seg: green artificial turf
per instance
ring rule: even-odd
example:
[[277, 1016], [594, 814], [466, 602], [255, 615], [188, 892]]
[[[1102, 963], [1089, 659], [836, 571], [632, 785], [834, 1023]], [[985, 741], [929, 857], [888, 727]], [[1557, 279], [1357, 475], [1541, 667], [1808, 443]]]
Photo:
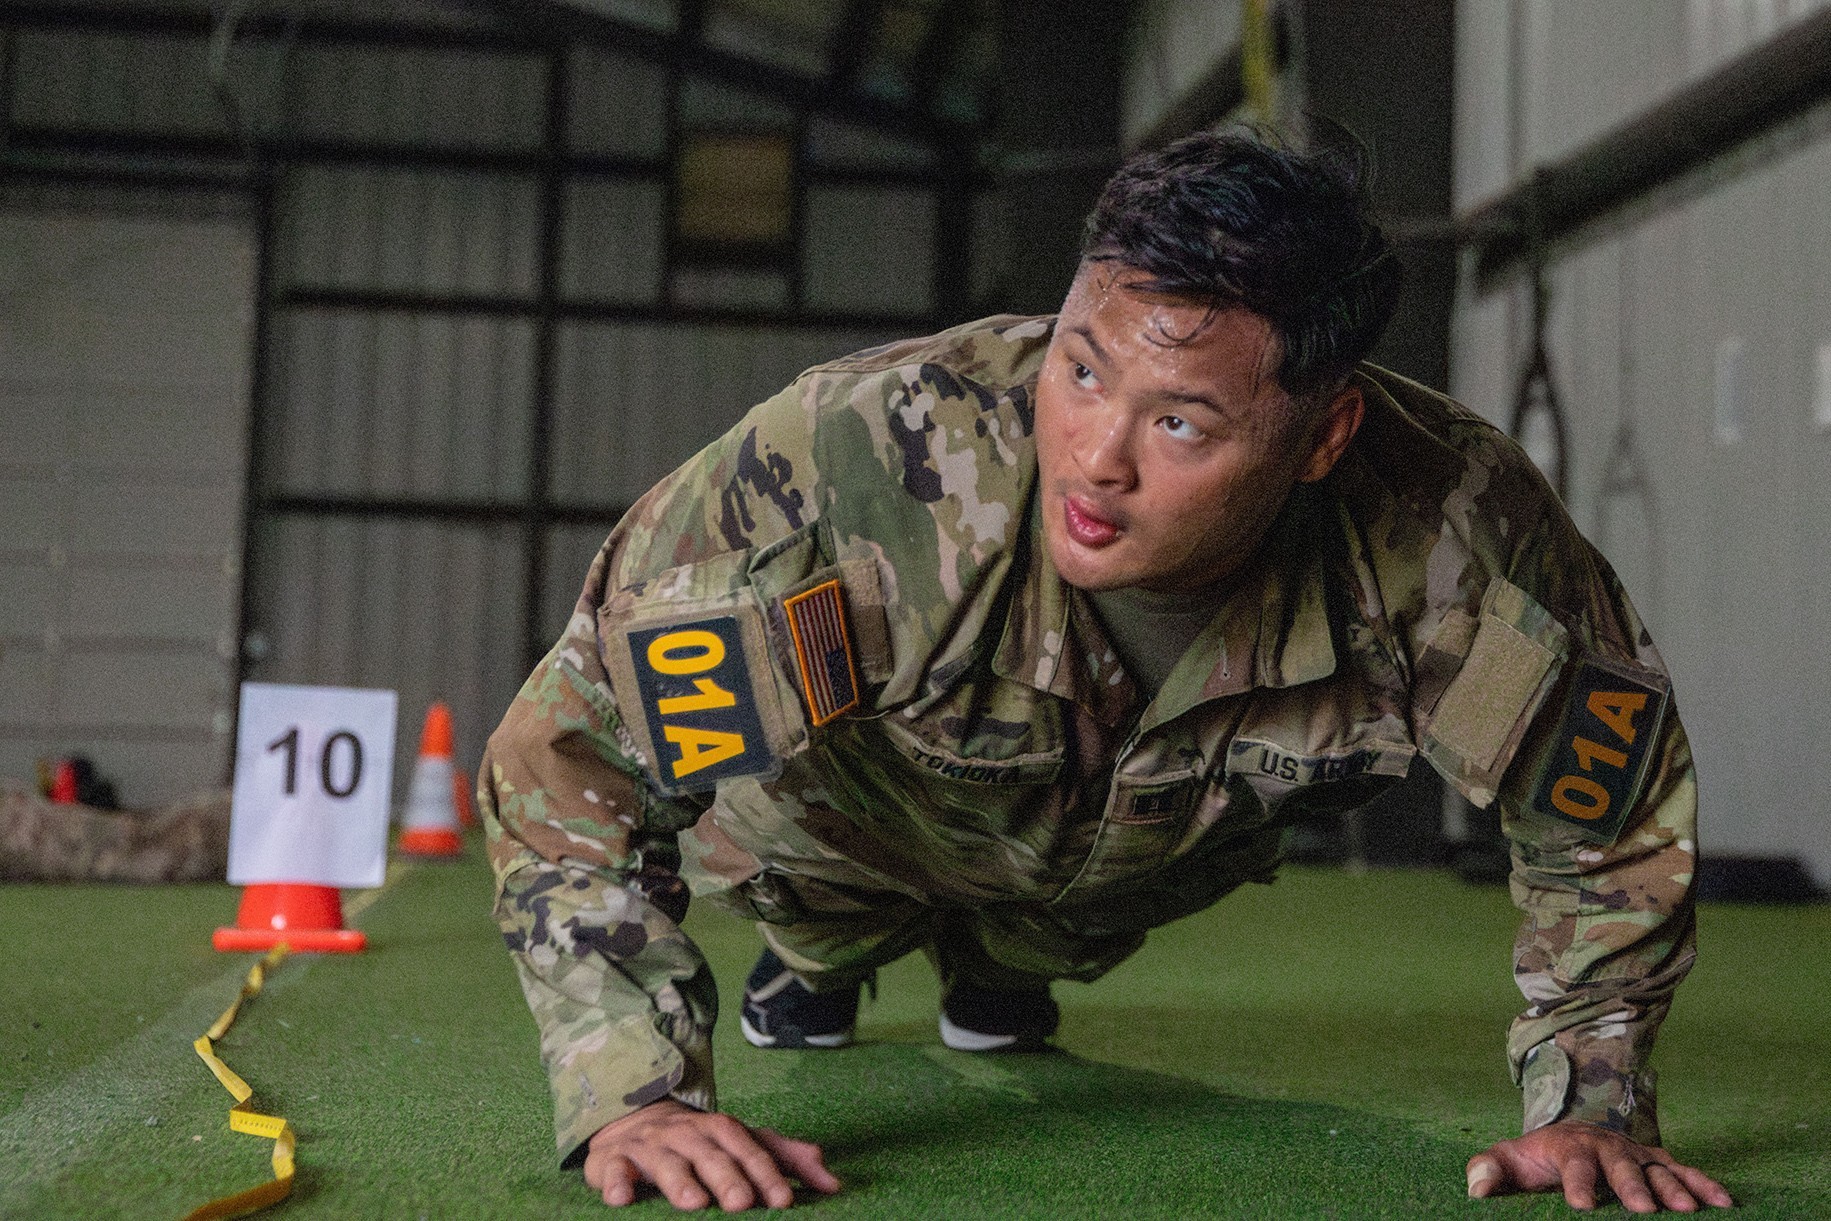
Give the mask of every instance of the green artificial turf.
[[[1473, 1151], [1516, 1130], [1518, 1105], [1500, 1053], [1505, 1024], [1518, 1004], [1506, 963], [1515, 918], [1502, 890], [1469, 888], [1442, 874], [1290, 870], [1275, 887], [1253, 887], [1154, 937], [1143, 952], [1094, 986], [1063, 985], [1062, 1054], [981, 1058], [940, 1049], [934, 1033], [935, 982], [919, 955], [887, 969], [861, 1017], [859, 1046], [836, 1052], [756, 1052], [722, 1022], [717, 1044], [723, 1105], [747, 1119], [821, 1142], [848, 1190], [805, 1209], [820, 1217], [1551, 1217], [1568, 1211], [1546, 1197], [1467, 1202], [1460, 1167]], [[356, 921], [372, 939], [363, 955], [297, 956], [282, 965], [217, 1049], [254, 1086], [257, 1107], [289, 1117], [299, 1136], [299, 1185], [273, 1217], [587, 1217], [604, 1211], [574, 1173], [556, 1169], [535, 1033], [488, 915], [488, 874], [474, 850], [463, 862], [408, 866]], [[228, 1097], [189, 1046], [234, 996], [253, 956], [215, 954], [208, 932], [234, 915], [230, 887], [124, 888], [0, 886], [0, 1174], [0, 1217], [169, 1217], [266, 1177], [270, 1143], [227, 1130]], [[1720, 1176], [1743, 1203], [1737, 1217], [1831, 1217], [1830, 908], [1710, 908], [1703, 915], [1703, 955], [1661, 1038], [1662, 1110], [1672, 1151]], [[728, 1014], [757, 945], [748, 926], [697, 911], [690, 922], [719, 973]], [[635, 1216], [670, 1212], [652, 1199]]]

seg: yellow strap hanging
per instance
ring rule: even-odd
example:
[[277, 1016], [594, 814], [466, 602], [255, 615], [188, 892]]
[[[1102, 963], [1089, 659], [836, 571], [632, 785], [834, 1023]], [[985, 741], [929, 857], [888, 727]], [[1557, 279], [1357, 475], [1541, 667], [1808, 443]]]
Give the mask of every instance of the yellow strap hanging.
[[267, 971], [276, 967], [288, 955], [287, 945], [277, 945], [252, 966], [237, 998], [207, 1031], [193, 1042], [195, 1051], [236, 1101], [228, 1114], [231, 1130], [275, 1141], [272, 1157], [273, 1180], [254, 1188], [211, 1201], [187, 1214], [183, 1221], [214, 1221], [248, 1215], [289, 1197], [295, 1173], [295, 1137], [285, 1118], [255, 1112], [250, 1105], [253, 1089], [214, 1052], [213, 1040], [219, 1039], [232, 1027], [242, 1003], [256, 996], [263, 987]]
[[1269, 0], [1242, 0], [1241, 66], [1244, 99], [1254, 122], [1271, 126], [1276, 118], [1277, 71], [1275, 36]]

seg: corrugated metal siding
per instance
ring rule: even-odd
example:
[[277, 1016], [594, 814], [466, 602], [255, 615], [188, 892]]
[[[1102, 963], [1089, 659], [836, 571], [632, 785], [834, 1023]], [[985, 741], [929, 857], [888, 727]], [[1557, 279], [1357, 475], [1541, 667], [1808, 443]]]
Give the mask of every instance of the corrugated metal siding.
[[0, 776], [27, 780], [38, 757], [86, 753], [132, 805], [155, 804], [219, 782], [226, 762], [239, 573], [243, 439], [255, 249], [248, 224], [96, 214], [89, 199], [81, 212], [0, 214], [0, 589]]
[[567, 185], [561, 259], [561, 291], [569, 300], [651, 304], [658, 301], [663, 260], [664, 190], [657, 182], [590, 180]]
[[256, 620], [262, 625], [264, 658], [251, 669], [251, 680], [397, 689], [401, 718], [396, 755], [396, 794], [402, 793], [414, 758], [421, 719], [432, 700], [444, 700], [452, 706], [460, 766], [474, 768], [484, 741], [521, 682], [519, 583], [522, 571], [518, 531], [513, 527], [470, 527], [428, 522], [282, 519], [265, 525], [258, 536], [267, 577], [256, 596]]
[[[442, 169], [414, 159], [423, 149], [534, 155], [545, 148], [545, 55], [241, 39], [229, 51], [227, 80], [249, 131], [327, 147], [333, 156], [283, 165], [277, 199], [267, 377], [259, 425], [264, 496], [349, 498], [348, 515], [270, 512], [253, 538], [252, 678], [393, 687], [401, 692], [402, 786], [420, 713], [433, 697], [453, 704], [462, 748], [474, 753], [522, 678], [524, 547], [539, 546], [547, 565], [537, 635], [557, 635], [611, 514], [811, 363], [892, 337], [864, 330], [809, 331], [804, 326], [562, 321], [556, 331], [553, 478], [543, 500], [574, 520], [579, 506], [604, 505], [605, 522], [546, 526], [532, 540], [519, 519], [494, 525], [372, 515], [375, 501], [413, 500], [435, 516], [448, 502], [515, 504], [536, 494], [529, 481], [539, 355], [543, 181], [532, 162]], [[821, 187], [810, 194], [805, 266], [695, 263], [665, 277], [669, 70], [601, 47], [570, 52], [566, 147], [601, 159], [562, 182], [557, 291], [567, 304], [756, 310], [796, 308], [920, 315], [932, 309], [933, 192]], [[56, 31], [19, 36], [13, 117], [19, 125], [222, 137], [232, 122], [211, 82], [208, 40]], [[172, 594], [176, 610], [144, 622], [194, 620], [188, 599], [236, 588], [235, 566], [154, 571], [133, 548], [153, 546], [145, 512], [96, 495], [85, 502], [85, 528], [114, 533], [106, 567], [60, 579], [40, 564], [23, 579], [38, 595], [75, 597], [118, 579]], [[678, 106], [683, 124], [795, 130], [793, 107], [711, 81], [688, 81]], [[848, 167], [929, 161], [926, 151], [838, 124], [821, 124], [809, 160]], [[41, 650], [10, 649], [0, 665], [0, 700], [52, 715], [67, 683]], [[88, 662], [77, 686], [117, 677], [149, 711], [191, 716], [175, 676]], [[322, 1], [313, 11], [371, 20], [394, 14], [467, 25], [476, 18], [406, 0], [384, 5]], [[229, 515], [172, 486], [159, 491], [197, 529]], [[0, 609], [0, 631], [38, 638], [46, 615]], [[157, 326], [113, 337], [123, 359], [162, 342]], [[236, 644], [214, 620], [206, 639], [220, 669]], [[402, 148], [402, 165], [361, 164], [364, 145]], [[43, 521], [18, 521], [9, 496], [0, 523], [25, 540]], [[55, 499], [55, 473], [38, 472], [25, 501]], [[240, 436], [245, 403], [221, 411]], [[240, 489], [240, 469], [225, 465], [224, 488]]]
[[804, 298], [812, 308], [890, 314], [921, 315], [934, 309], [934, 239], [937, 205], [933, 192], [904, 189], [817, 187], [807, 191]]
[[208, 78], [208, 42], [199, 38], [137, 36], [66, 31], [21, 31], [15, 38], [16, 121], [22, 125], [218, 134], [228, 129], [224, 110], [211, 91]]
[[574, 151], [660, 158], [666, 150], [666, 70], [659, 65], [625, 57], [606, 50], [592, 48], [573, 51], [570, 61], [571, 103], [568, 116], [568, 144]]
[[527, 149], [539, 147], [544, 114], [545, 60], [531, 55], [366, 47], [304, 47], [295, 52], [285, 71], [289, 124], [298, 135], [414, 146]]
[[1121, 105], [1122, 133], [1130, 146], [1209, 70], [1215, 60], [1239, 43], [1241, 32], [1241, 6], [1238, 0], [1146, 0], [1138, 5], [1129, 46]]
[[275, 490], [294, 494], [510, 500], [526, 495], [533, 366], [532, 324], [484, 318], [294, 310], [280, 317], [268, 422], [270, 477]]
[[534, 177], [460, 173], [314, 168], [293, 172], [282, 208], [281, 278], [289, 286], [533, 297], [538, 280], [539, 188]]
[[[1571, 510], [1621, 572], [1668, 659], [1699, 764], [1707, 846], [1718, 851], [1804, 856], [1823, 880], [1831, 880], [1831, 806], [1808, 766], [1831, 737], [1831, 655], [1821, 645], [1831, 627], [1831, 439], [1814, 422], [1818, 353], [1831, 329], [1831, 148], [1822, 114], [1803, 121], [1760, 156], [1734, 156], [1689, 193], [1558, 256], [1552, 271], [1551, 360], [1571, 416]], [[1457, 156], [1463, 206], [1636, 112], [1822, 3], [1652, 2], [1602, 6], [1563, 1], [1527, 5], [1523, 64], [1508, 64], [1497, 35], [1512, 15], [1502, 3], [1464, 3]], [[1467, 303], [1457, 334], [1455, 392], [1492, 416], [1504, 416], [1527, 338], [1524, 302], [1517, 288]], [[1605, 491], [1611, 445], [1625, 417], [1649, 477], [1651, 498]], [[1509, 117], [1510, 77], [1518, 72], [1525, 111]], [[1720, 400], [1740, 422], [1734, 439], [1719, 428]], [[1515, 155], [1489, 138], [1512, 127], [1520, 136]]]

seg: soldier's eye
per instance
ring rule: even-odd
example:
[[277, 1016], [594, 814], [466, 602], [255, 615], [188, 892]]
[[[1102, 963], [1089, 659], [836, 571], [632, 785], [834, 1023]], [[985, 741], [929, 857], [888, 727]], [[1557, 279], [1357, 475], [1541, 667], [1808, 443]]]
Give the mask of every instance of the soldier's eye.
[[1159, 423], [1169, 435], [1180, 440], [1195, 440], [1203, 435], [1200, 429], [1182, 417], [1170, 415], [1161, 418]]

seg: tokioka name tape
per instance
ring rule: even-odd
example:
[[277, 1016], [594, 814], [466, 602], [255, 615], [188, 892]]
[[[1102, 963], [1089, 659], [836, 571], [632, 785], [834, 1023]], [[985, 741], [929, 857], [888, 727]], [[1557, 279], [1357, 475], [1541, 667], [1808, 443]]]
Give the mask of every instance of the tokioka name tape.
[[252, 1088], [214, 1052], [213, 1041], [220, 1038], [232, 1027], [242, 1003], [260, 994], [267, 972], [276, 967], [288, 953], [288, 946], [278, 945], [252, 966], [238, 996], [205, 1034], [194, 1041], [194, 1050], [236, 1101], [228, 1114], [231, 1130], [275, 1141], [272, 1157], [273, 1180], [254, 1188], [211, 1201], [188, 1213], [182, 1221], [215, 1221], [248, 1215], [286, 1199], [291, 1193], [295, 1172], [295, 1137], [285, 1118], [259, 1113], [251, 1108]]

